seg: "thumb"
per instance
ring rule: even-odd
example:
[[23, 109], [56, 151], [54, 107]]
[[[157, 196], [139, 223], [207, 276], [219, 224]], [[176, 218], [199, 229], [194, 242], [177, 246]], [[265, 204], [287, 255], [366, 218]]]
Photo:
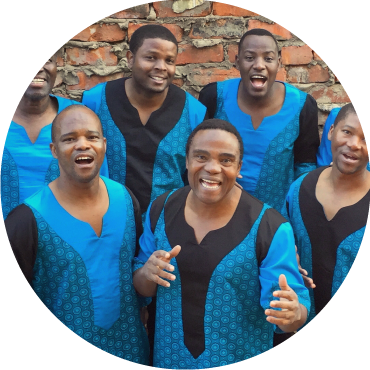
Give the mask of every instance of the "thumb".
[[279, 285], [281, 290], [290, 290], [290, 288], [288, 284], [287, 285], [287, 280], [285, 275], [283, 274], [282, 273], [279, 277]]
[[176, 245], [173, 249], [172, 247], [172, 250], [171, 250], [169, 259], [171, 259], [177, 256], [181, 250], [181, 246], [180, 245]]

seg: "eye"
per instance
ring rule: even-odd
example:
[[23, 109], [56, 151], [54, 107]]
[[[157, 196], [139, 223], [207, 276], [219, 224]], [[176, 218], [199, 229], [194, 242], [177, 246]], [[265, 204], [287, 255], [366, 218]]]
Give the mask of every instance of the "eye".
[[154, 60], [154, 57], [152, 56], [146, 56], [146, 59], [150, 60]]
[[196, 155], [195, 158], [199, 161], [205, 161], [206, 159], [207, 158], [203, 155], [199, 154], [200, 155]]
[[247, 56], [244, 58], [248, 61], [252, 61], [253, 59], [253, 57], [251, 56]]
[[273, 58], [271, 57], [267, 57], [264, 59], [268, 62], [274, 61], [273, 60]]
[[66, 138], [65, 138], [61, 141], [64, 142], [71, 142], [75, 139], [72, 137], [68, 137]]
[[165, 62], [167, 62], [167, 64], [174, 64], [175, 60], [174, 62], [174, 59], [169, 59]]
[[230, 165], [232, 162], [233, 161], [229, 158], [223, 158], [225, 159], [221, 159], [221, 163], [224, 165]]

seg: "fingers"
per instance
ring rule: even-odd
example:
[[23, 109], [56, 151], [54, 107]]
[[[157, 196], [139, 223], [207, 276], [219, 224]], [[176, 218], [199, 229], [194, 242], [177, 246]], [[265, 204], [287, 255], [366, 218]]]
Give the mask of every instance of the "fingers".
[[287, 281], [286, 276], [283, 274], [282, 273], [279, 277], [279, 283], [280, 289], [284, 291], [291, 290], [291, 289], [288, 284]]
[[306, 276], [302, 275], [304, 282], [305, 286], [308, 288], [312, 288], [312, 289], [316, 288], [316, 286], [313, 281], [313, 279]]
[[170, 254], [170, 258], [168, 259], [171, 259], [177, 256], [181, 250], [181, 246], [179, 245], [177, 245], [173, 248], [172, 248], [171, 252], [168, 254]]
[[304, 275], [307, 276], [308, 274], [308, 272], [306, 270], [299, 266], [299, 272], [302, 274], [300, 275]]
[[268, 310], [265, 310], [266, 317], [267, 315], [266, 320], [271, 323], [280, 326], [284, 325], [288, 325], [290, 324], [296, 320], [294, 313], [291, 311], [279, 311], [270, 309], [266, 309]]

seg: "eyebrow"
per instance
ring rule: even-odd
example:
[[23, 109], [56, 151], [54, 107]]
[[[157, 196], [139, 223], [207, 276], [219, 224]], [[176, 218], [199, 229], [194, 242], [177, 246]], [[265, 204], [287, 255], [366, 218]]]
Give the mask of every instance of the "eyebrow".
[[[207, 151], [200, 149], [194, 149], [192, 153], [193, 155], [202, 154], [208, 155], [211, 154]], [[226, 153], [219, 153], [219, 157], [226, 157], [234, 159], [236, 158], [236, 155], [230, 153], [224, 152]]]
[[[77, 133], [74, 131], [70, 132], [69, 132], [60, 136], [60, 139], [64, 139], [62, 138], [69, 136], [74, 135]], [[99, 135], [100, 137], [101, 133], [99, 131], [89, 130], [85, 132], [88, 134], [92, 134]]]
[[[253, 50], [246, 49], [245, 51], [244, 49], [244, 53], [248, 52], [254, 54], [257, 52]], [[264, 52], [264, 54], [273, 53], [275, 54], [277, 52], [273, 50], [268, 50]]]

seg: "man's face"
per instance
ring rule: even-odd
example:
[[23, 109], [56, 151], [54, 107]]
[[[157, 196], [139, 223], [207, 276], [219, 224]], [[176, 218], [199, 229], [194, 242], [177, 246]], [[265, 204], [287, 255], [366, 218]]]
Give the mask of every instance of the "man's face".
[[236, 58], [236, 68], [240, 71], [243, 87], [246, 93], [250, 96], [256, 98], [263, 98], [269, 93], [275, 81], [280, 64], [280, 59], [276, 45], [273, 39], [268, 36], [249, 35], [245, 38], [240, 46], [240, 51]]
[[151, 39], [145, 39], [143, 43], [133, 55], [131, 51], [127, 52], [128, 65], [131, 69], [133, 82], [136, 88], [149, 93], [162, 93], [171, 83], [174, 77], [176, 68], [175, 62], [177, 55], [177, 46], [172, 42], [158, 38]]
[[224, 199], [233, 188], [235, 184], [236, 178], [240, 171], [241, 166], [240, 157], [239, 143], [236, 137], [232, 134], [223, 130], [215, 129], [203, 130], [196, 133], [190, 146], [186, 162], [189, 184], [198, 199], [207, 204], [216, 203]]
[[25, 95], [28, 99], [33, 100], [40, 100], [50, 94], [55, 82], [57, 74], [56, 55], [49, 59], [39, 71], [34, 78], [26, 90]]
[[337, 167], [342, 174], [352, 174], [365, 169], [369, 160], [367, 147], [363, 131], [357, 115], [354, 113], [349, 113], [346, 118], [338, 122], [336, 126], [332, 125], [328, 134], [328, 137], [331, 142], [331, 146], [333, 158], [333, 166]]
[[81, 183], [87, 183], [93, 180], [98, 174], [104, 159], [106, 148], [106, 140], [103, 135], [98, 117], [83, 107], [80, 109], [75, 109], [68, 112], [60, 119], [55, 136], [55, 143], [50, 144], [50, 146], [53, 156], [58, 159], [61, 175], [65, 176], [71, 181]]

